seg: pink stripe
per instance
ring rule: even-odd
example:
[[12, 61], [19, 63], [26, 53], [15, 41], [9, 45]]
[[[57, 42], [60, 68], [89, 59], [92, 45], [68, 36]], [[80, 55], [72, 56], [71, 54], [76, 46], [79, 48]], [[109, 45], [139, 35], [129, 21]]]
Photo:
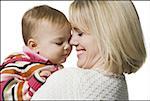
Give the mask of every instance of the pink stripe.
[[2, 101], [2, 95], [4, 88], [6, 85], [8, 81], [3, 81], [5, 82], [0, 82], [0, 101]]
[[29, 89], [29, 94], [32, 98], [33, 94]]
[[6, 65], [7, 64], [12, 63], [16, 61], [22, 61], [31, 62], [29, 59], [25, 58], [13, 58], [15, 59], [11, 59], [3, 63], [2, 66]]
[[31, 79], [30, 78], [28, 82], [29, 86], [30, 87], [35, 91], [37, 91], [42, 85], [42, 83], [37, 80], [36, 80], [34, 76], [32, 76]]
[[39, 62], [47, 62], [48, 60], [48, 59], [42, 56], [41, 56], [35, 52], [33, 51], [29, 48], [25, 46], [23, 48], [24, 53], [25, 53], [29, 56], [31, 60], [35, 60]]

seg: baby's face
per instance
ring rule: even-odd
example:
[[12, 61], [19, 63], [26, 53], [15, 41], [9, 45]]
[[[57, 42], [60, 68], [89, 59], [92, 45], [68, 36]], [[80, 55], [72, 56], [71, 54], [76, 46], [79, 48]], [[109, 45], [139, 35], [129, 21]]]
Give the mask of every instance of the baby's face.
[[70, 53], [72, 48], [71, 47], [69, 43], [69, 42], [71, 35], [71, 29], [69, 28], [60, 29], [57, 27], [55, 27], [48, 22], [45, 21], [41, 23], [38, 27], [36, 33], [36, 35], [35, 35], [37, 39], [37, 47], [40, 55], [41, 55], [49, 59], [52, 63], [56, 64], [60, 64], [65, 62], [67, 57], [68, 57]]

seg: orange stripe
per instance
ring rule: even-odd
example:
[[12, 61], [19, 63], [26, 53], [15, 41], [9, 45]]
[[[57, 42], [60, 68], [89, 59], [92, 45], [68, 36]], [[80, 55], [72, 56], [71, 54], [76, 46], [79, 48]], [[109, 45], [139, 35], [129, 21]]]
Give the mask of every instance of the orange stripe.
[[30, 68], [27, 72], [21, 74], [23, 75], [20, 76], [24, 77], [27, 77], [31, 75], [34, 71], [45, 66], [46, 65], [41, 64], [37, 64], [39, 65], [36, 65]]
[[15, 55], [11, 55], [6, 58], [6, 59], [14, 57], [13, 58], [15, 57], [18, 58], [24, 56], [24, 54], [17, 54]]
[[18, 86], [17, 93], [17, 97], [19, 101], [22, 101], [23, 100], [22, 89], [23, 91], [23, 86], [24, 82], [20, 82]]
[[1, 72], [1, 74], [5, 73], [12, 74], [19, 74], [19, 71], [18, 71], [11, 69], [9, 70], [5, 70]]
[[0, 73], [3, 74], [15, 74], [19, 75], [23, 77], [28, 77], [36, 70], [45, 66], [44, 64], [40, 64], [36, 65], [30, 68], [27, 72], [23, 73], [20, 72], [12, 69], [10, 70], [5, 70]]

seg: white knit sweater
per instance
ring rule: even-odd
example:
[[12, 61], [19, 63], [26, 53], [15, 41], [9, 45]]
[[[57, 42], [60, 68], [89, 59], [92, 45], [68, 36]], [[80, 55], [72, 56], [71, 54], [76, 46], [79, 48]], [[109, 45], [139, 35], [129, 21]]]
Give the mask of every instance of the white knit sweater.
[[66, 68], [52, 74], [49, 78], [48, 78], [46, 83], [35, 93], [32, 99], [33, 100], [44, 100], [48, 99], [51, 100], [66, 99], [75, 100], [79, 99], [86, 100], [119, 100], [123, 99], [124, 100], [128, 100], [128, 95], [126, 81], [124, 75], [116, 76], [107, 76], [95, 70], [89, 69], [71, 68]]

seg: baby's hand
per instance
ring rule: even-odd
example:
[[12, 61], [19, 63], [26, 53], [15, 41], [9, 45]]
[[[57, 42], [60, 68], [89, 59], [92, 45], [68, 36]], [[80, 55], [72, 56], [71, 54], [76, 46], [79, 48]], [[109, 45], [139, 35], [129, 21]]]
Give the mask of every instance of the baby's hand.
[[40, 72], [40, 77], [44, 80], [45, 80], [51, 75], [51, 71], [47, 70], [44, 70]]
[[44, 80], [46, 80], [50, 75], [58, 70], [62, 69], [64, 67], [60, 66], [50, 66], [43, 69], [41, 69], [39, 73], [40, 77]]

